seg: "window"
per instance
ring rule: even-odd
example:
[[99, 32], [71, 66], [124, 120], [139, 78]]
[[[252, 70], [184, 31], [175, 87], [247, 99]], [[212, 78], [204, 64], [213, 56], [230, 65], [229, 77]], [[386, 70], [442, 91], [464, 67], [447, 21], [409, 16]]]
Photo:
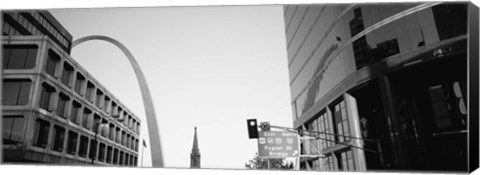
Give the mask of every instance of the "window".
[[334, 160], [332, 155], [327, 155], [326, 158], [322, 159], [324, 160], [323, 163], [322, 167], [324, 171], [326, 170], [331, 171], [335, 170], [334, 167]]
[[91, 128], [91, 124], [93, 121], [91, 115], [92, 111], [89, 109], [85, 107], [83, 111], [82, 123], [82, 127], [87, 128], [85, 129], [89, 129]]
[[78, 135], [78, 134], [72, 131], [69, 131], [68, 134], [68, 142], [67, 153], [73, 155], [75, 155], [77, 151]]
[[124, 118], [123, 122], [124, 126], [128, 127], [128, 114], [125, 110], [123, 114], [123, 120]]
[[349, 151], [340, 152], [342, 153], [337, 153], [337, 158], [340, 171], [341, 170], [350, 171], [354, 171], [355, 169], [354, 161], [353, 158], [353, 154], [352, 150], [347, 150]]
[[100, 142], [100, 146], [98, 156], [99, 154], [98, 160], [102, 162], [105, 161], [105, 144], [101, 143]]
[[450, 95], [448, 91], [443, 89], [447, 88], [442, 85], [435, 85], [437, 86], [433, 86], [429, 87], [429, 93], [434, 115], [436, 127], [440, 129], [452, 127], [453, 123], [450, 117], [450, 111], [451, 106], [448, 102], [447, 96], [451, 96]]
[[330, 147], [334, 145], [334, 139], [332, 130], [330, 128], [331, 120], [327, 115], [325, 111], [324, 113], [319, 116], [318, 121], [318, 128], [319, 132], [325, 133], [327, 134], [320, 134], [319, 136], [321, 139], [319, 141], [320, 150]]
[[120, 115], [118, 114], [117, 103], [114, 101], [112, 101], [111, 109], [112, 115], [113, 116]]
[[51, 97], [55, 91], [55, 88], [45, 83], [43, 83], [42, 86], [42, 90], [40, 94], [41, 95], [40, 100], [40, 108], [44, 109], [51, 112], [52, 111], [51, 106]]
[[124, 165], [124, 152], [122, 151], [120, 151], [119, 161], [119, 165], [121, 166]]
[[132, 136], [132, 150], [136, 150], [135, 151], [137, 150], [138, 140]]
[[115, 126], [112, 122], [109, 126], [109, 139], [113, 141], [115, 140]]
[[118, 164], [118, 152], [119, 154], [118, 149], [114, 149], [113, 154], [113, 164]]
[[88, 145], [88, 138], [86, 136], [82, 136], [80, 137], [80, 141], [79, 154], [77, 154], [81, 157], [86, 157], [87, 153]]
[[88, 101], [93, 102], [93, 94], [95, 87], [89, 80], [87, 84], [86, 96]]
[[129, 166], [129, 154], [127, 153], [125, 153], [125, 160], [124, 164], [127, 166]]
[[127, 125], [130, 130], [132, 127], [132, 119], [133, 121], [132, 116], [129, 115], [128, 118], [128, 125]]
[[103, 109], [105, 112], [109, 114], [110, 112], [110, 99], [109, 97], [105, 95]]
[[131, 128], [133, 132], [136, 132], [136, 121], [134, 118], [132, 121], [132, 128]]
[[[306, 143], [308, 144], [305, 144], [305, 153], [311, 155], [316, 155], [320, 154], [318, 143], [316, 139], [314, 140], [310, 140], [307, 142]], [[307, 130], [312, 131], [314, 131], [310, 134], [313, 134], [314, 136], [318, 136], [322, 135], [320, 134], [315, 133], [318, 132], [318, 118], [317, 118], [312, 121], [306, 124], [306, 126]], [[308, 148], [310, 149], [307, 149]]]
[[443, 4], [432, 7], [433, 14], [440, 39], [442, 40], [457, 36], [462, 35], [467, 33], [467, 4]]
[[102, 107], [101, 104], [102, 106], [101, 99], [102, 101], [103, 92], [99, 90], [97, 90], [95, 104], [99, 109], [102, 109]]
[[126, 139], [125, 147], [126, 146], [128, 148], [130, 148], [131, 140], [130, 134], [127, 134]]
[[52, 76], [53, 77], [55, 77], [55, 73], [57, 66], [60, 61], [60, 56], [53, 51], [51, 50], [49, 50], [47, 60], [45, 69], [46, 73]]
[[134, 159], [133, 155], [130, 155], [129, 158], [129, 165], [132, 166], [134, 165]]
[[[72, 102], [71, 114], [70, 117], [70, 121], [74, 123], [79, 124], [78, 117], [80, 113], [79, 112], [81, 108], [81, 104], [78, 102], [74, 100]], [[85, 119], [86, 118], [82, 119], [85, 120]]]
[[31, 85], [31, 81], [27, 79], [5, 79], [3, 82], [3, 87], [2, 104], [5, 105], [25, 105], [28, 103], [29, 99], [30, 89]]
[[132, 136], [131, 136], [129, 148], [133, 150], [134, 150], [135, 140], [136, 139]]
[[349, 123], [348, 119], [345, 106], [345, 102], [342, 100], [334, 106], [333, 112], [334, 118], [334, 126], [336, 130], [336, 134], [338, 134], [337, 139], [338, 142], [343, 142], [347, 140], [349, 140], [349, 138], [344, 136], [350, 136], [349, 126], [348, 121]]
[[59, 126], [55, 125], [54, 128], [55, 135], [53, 149], [55, 151], [62, 152], [64, 148], [65, 133], [65, 129]]
[[107, 148], [107, 155], [106, 162], [108, 163], [112, 163], [112, 148], [113, 147], [109, 146]]
[[115, 139], [117, 143], [121, 144], [121, 131], [119, 127], [117, 127], [116, 130], [116, 139]]
[[57, 115], [61, 116], [62, 118], [66, 118], [65, 111], [68, 100], [69, 102], [69, 97], [63, 93], [59, 93], [59, 96], [57, 108]]
[[77, 73], [76, 78], [75, 84], [74, 91], [81, 96], [83, 96], [82, 92], [82, 88], [85, 81], [85, 77], [79, 73]]
[[74, 69], [71, 65], [66, 62], [64, 62], [63, 70], [62, 74], [62, 78], [61, 82], [65, 85], [69, 87], [70, 87], [70, 83], [72, 75], [73, 75]]
[[94, 117], [92, 118], [94, 118], [92, 122], [92, 125], [91, 130], [100, 134], [99, 125], [96, 123], [94, 122], [102, 120], [101, 119], [101, 118], [98, 114], [94, 113], [93, 115]]
[[38, 118], [36, 120], [34, 132], [34, 146], [45, 148], [48, 142], [49, 133], [50, 123], [44, 120]]
[[137, 123], [136, 132], [138, 134], [140, 134], [140, 123], [139, 122]]
[[90, 140], [89, 158], [95, 160], [96, 160], [97, 142], [94, 140]]
[[126, 132], [124, 131], [122, 131], [122, 138], [121, 143], [124, 147], [126, 144]]
[[135, 146], [134, 145], [135, 151], [139, 152], [138, 151], [139, 145], [139, 141], [140, 140], [136, 139]]
[[119, 119], [124, 119], [123, 112], [123, 110], [120, 105], [119, 107], [118, 105], [117, 110], [117, 114]]
[[24, 124], [25, 120], [23, 116], [3, 116], [2, 132], [3, 134], [3, 144], [5, 144], [5, 145], [18, 143], [23, 141], [24, 130]]
[[37, 54], [38, 46], [34, 45], [4, 45], [3, 48], [3, 68], [6, 69], [32, 69], [35, 65]]

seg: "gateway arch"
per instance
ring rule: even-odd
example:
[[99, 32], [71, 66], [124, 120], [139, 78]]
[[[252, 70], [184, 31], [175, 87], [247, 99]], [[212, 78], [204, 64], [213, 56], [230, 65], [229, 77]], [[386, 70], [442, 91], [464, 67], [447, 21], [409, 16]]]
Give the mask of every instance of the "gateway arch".
[[83, 37], [78, 39], [73, 42], [72, 47], [73, 48], [78, 45], [87, 41], [94, 40], [101, 40], [106, 41], [113, 44], [119, 48], [125, 55], [130, 63], [136, 75], [140, 88], [144, 105], [146, 118], [147, 119], [146, 123], [148, 128], [150, 144], [151, 152], [152, 163], [152, 167], [164, 167], [162, 150], [159, 131], [157, 124], [157, 120], [150, 92], [145, 78], [142, 72], [140, 67], [131, 52], [122, 44], [118, 41], [112, 38], [106, 36], [98, 35], [94, 35]]

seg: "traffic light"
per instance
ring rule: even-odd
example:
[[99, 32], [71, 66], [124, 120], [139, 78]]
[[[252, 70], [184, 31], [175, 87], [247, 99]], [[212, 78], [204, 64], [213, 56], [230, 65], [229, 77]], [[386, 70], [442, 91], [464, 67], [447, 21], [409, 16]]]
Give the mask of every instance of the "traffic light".
[[248, 130], [249, 138], [250, 139], [258, 138], [258, 131], [257, 120], [255, 119], [248, 119], [247, 122], [247, 126]]
[[270, 123], [268, 122], [261, 122], [260, 127], [262, 131], [270, 131]]

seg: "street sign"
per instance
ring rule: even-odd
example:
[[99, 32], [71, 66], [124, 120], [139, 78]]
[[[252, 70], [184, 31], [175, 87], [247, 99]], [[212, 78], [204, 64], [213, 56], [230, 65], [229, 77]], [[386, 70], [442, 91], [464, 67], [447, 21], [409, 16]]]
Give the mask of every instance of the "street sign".
[[272, 158], [299, 157], [300, 152], [299, 151], [298, 135], [296, 133], [284, 131], [259, 131], [258, 146], [259, 157]]

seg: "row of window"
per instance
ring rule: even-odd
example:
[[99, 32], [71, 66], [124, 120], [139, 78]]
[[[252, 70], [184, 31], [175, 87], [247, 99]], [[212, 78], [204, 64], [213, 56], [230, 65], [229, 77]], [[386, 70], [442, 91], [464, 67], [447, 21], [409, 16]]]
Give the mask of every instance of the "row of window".
[[[54, 109], [56, 114], [56, 115], [63, 118], [92, 131], [101, 133], [100, 135], [133, 150], [137, 150], [139, 140], [135, 138], [135, 135], [127, 132], [120, 127], [111, 122], [102, 117], [80, 101], [73, 99], [68, 95], [66, 93], [60, 92], [57, 93], [54, 87], [46, 83], [43, 83], [41, 89], [40, 98], [40, 102], [39, 107], [52, 113]], [[107, 125], [99, 125], [99, 123], [107, 123]], [[57, 99], [55, 104], [55, 98]]]
[[[90, 130], [97, 132], [97, 128], [96, 124], [101, 121], [107, 122], [107, 120], [102, 118], [99, 114], [94, 112], [81, 102], [71, 98], [70, 96], [63, 92], [55, 93], [55, 88], [44, 82], [41, 87], [39, 108], [52, 112], [55, 110], [56, 115], [84, 128]], [[10, 105], [26, 105], [30, 99], [31, 80], [27, 79], [4, 79], [3, 84], [2, 104], [7, 106]], [[101, 127], [100, 134], [106, 138], [107, 138], [131, 149], [137, 151], [138, 144], [139, 140], [135, 138], [135, 134], [128, 133], [120, 127], [111, 122], [105, 127]], [[55, 104], [54, 99], [58, 99]]]
[[[97, 107], [98, 109], [104, 111], [108, 115], [110, 115], [119, 119], [123, 119], [123, 124], [134, 132], [139, 134], [140, 128], [140, 124], [138, 120], [133, 117], [125, 110], [100, 89], [95, 87], [94, 83], [86, 78], [81, 72], [76, 72], [74, 68], [71, 64], [66, 61], [61, 61], [61, 57], [50, 49], [47, 59], [45, 70], [46, 73], [55, 78], [59, 78], [61, 83], [69, 88], [73, 88], [74, 92], [83, 97], [93, 105]], [[61, 73], [59, 76], [57, 73], [57, 69]], [[62, 63], [61, 68], [60, 66], [61, 62]]]
[[[290, 20], [289, 24], [292, 26], [286, 29], [288, 45], [288, 50], [296, 51], [289, 53], [289, 67], [295, 61], [295, 64], [302, 64], [306, 60], [294, 60], [298, 58], [303, 59], [303, 54], [309, 54], [313, 51], [314, 47], [305, 47], [305, 44], [322, 42], [326, 38], [325, 36], [333, 34], [337, 36], [339, 40], [346, 41], [358, 33], [384, 19], [419, 4], [364, 4], [360, 5], [355, 5], [354, 8], [359, 9], [365, 14], [364, 17], [358, 15], [359, 10], [346, 9], [347, 5], [300, 5], [296, 7], [289, 7], [285, 19]], [[343, 10], [349, 10], [345, 13]]]
[[[87, 152], [90, 158], [88, 159], [116, 165], [131, 165], [135, 166], [137, 163], [137, 157], [134, 155], [122, 150], [121, 148], [116, 148], [115, 146], [111, 146], [106, 143], [99, 141], [100, 139], [95, 140], [71, 130], [67, 131], [64, 127], [57, 125], [53, 125], [53, 132], [52, 134], [53, 138], [49, 138], [51, 128], [51, 124], [47, 121], [37, 118], [35, 122], [33, 140], [33, 145], [37, 147], [45, 148], [62, 153], [64, 152], [70, 155], [87, 158]], [[23, 142], [25, 129], [24, 130], [25, 120], [24, 116], [15, 115], [11, 116], [4, 116], [3, 119], [2, 131], [3, 135], [4, 145], [10, 145]], [[53, 139], [50, 146], [48, 146], [50, 139]]]
[[[374, 63], [389, 57], [395, 55], [417, 49], [426, 45], [430, 45], [446, 39], [461, 35], [466, 34], [466, 19], [465, 5], [439, 5], [414, 13], [391, 22], [376, 29], [359, 38], [350, 44], [344, 47], [336, 39], [342, 31], [350, 28], [353, 35], [365, 29], [364, 27], [359, 27], [357, 23], [368, 21], [373, 19], [367, 19], [365, 15], [372, 13], [363, 7], [352, 9], [353, 16], [349, 23], [345, 23], [337, 29], [332, 30], [332, 33], [327, 36], [315, 54], [310, 55], [311, 59], [306, 56], [298, 59], [308, 59], [301, 65], [296, 65], [296, 60], [290, 69], [291, 76], [298, 76], [295, 80], [291, 82], [291, 93], [293, 99], [294, 120], [312, 107], [318, 100], [338, 83], [350, 74], [363, 67]], [[449, 16], [450, 21], [464, 21], [457, 30], [447, 31], [445, 26], [440, 26], [445, 23], [446, 18], [440, 18], [443, 14], [439, 9], [449, 9], [452, 13], [459, 14], [455, 16]]]
[[[53, 77], [59, 77], [61, 83], [74, 90], [77, 94], [86, 98], [90, 102], [106, 113], [117, 117], [123, 120], [123, 124], [139, 135], [140, 127], [140, 123], [130, 115], [120, 106], [108, 96], [104, 94], [102, 90], [95, 88], [95, 85], [91, 81], [87, 81], [85, 76], [79, 72], [75, 72], [74, 66], [66, 61], [63, 61], [63, 65], [61, 67], [61, 75], [57, 75], [56, 72], [61, 62], [60, 56], [53, 51], [49, 50], [47, 61], [46, 60], [45, 72]], [[36, 61], [38, 49], [38, 45], [3, 45], [3, 69], [30, 69], [34, 68]], [[8, 104], [12, 106], [16, 104]], [[17, 90], [11, 89], [14, 91], [19, 91]], [[5, 92], [11, 92], [10, 90]]]
[[2, 25], [3, 26], [2, 33], [3, 31], [3, 35], [15, 36], [22, 35], [22, 33], [17, 29], [13, 26], [12, 26], [8, 23], [4, 21]]
[[342, 143], [350, 140], [351, 130], [350, 132], [349, 119], [347, 113], [345, 102], [346, 101], [342, 100], [329, 107], [332, 114], [331, 118], [327, 113], [326, 109], [317, 116], [312, 120], [305, 124], [306, 129], [310, 131], [314, 131], [318, 137], [318, 139], [312, 143], [317, 150], [322, 150], [334, 146], [338, 142]]
[[[289, 65], [291, 86], [304, 85], [315, 76], [327, 65], [326, 61], [334, 52], [348, 41], [354, 36], [365, 29], [378, 22], [397, 13], [412, 7], [411, 3], [410, 5], [398, 5], [393, 6], [387, 5], [370, 5], [362, 6], [351, 9], [347, 12], [343, 14], [343, 8], [331, 7], [327, 6], [325, 10], [316, 13], [310, 12], [313, 14], [308, 16], [310, 20], [305, 20], [300, 33], [294, 36], [292, 46], [288, 50], [289, 58], [293, 59]], [[370, 16], [370, 13], [382, 14], [374, 17]], [[398, 27], [404, 32], [405, 26]], [[293, 93], [296, 98], [298, 95], [298, 91]], [[361, 12], [368, 14], [363, 16]], [[301, 87], [294, 90], [301, 90]], [[395, 35], [395, 32], [389, 31]], [[314, 25], [309, 23], [316, 23]], [[387, 37], [386, 40], [391, 39]]]
[[[4, 15], [8, 15], [12, 18], [17, 22], [32, 35], [46, 35], [26, 18], [23, 16], [30, 14], [36, 20], [57, 40], [66, 48], [70, 47], [69, 46], [69, 42], [66, 38], [51, 25], [39, 12], [31, 11], [29, 13], [23, 12], [24, 13], [14, 12], [10, 12], [4, 13]], [[13, 34], [16, 35], [18, 34]]]
[[[306, 129], [316, 136], [318, 138], [312, 141], [311, 140], [309, 146], [302, 144], [304, 154], [324, 154], [327, 158], [321, 158], [308, 161], [310, 167], [315, 170], [334, 170], [336, 164], [336, 169], [343, 170], [354, 171], [355, 167], [353, 159], [353, 151], [349, 148], [334, 152], [323, 153], [322, 151], [335, 145], [345, 143], [351, 140], [351, 128], [349, 124], [349, 118], [347, 114], [345, 100], [340, 101], [328, 107], [332, 114], [330, 117], [325, 110], [312, 120], [305, 124]], [[335, 163], [332, 161], [338, 161]]]
[[[53, 144], [51, 148], [54, 151], [61, 152], [65, 152], [71, 155], [86, 158], [88, 153], [89, 159], [116, 165], [128, 165], [135, 166], [137, 163], [137, 157], [112, 146], [97, 140], [90, 139], [86, 136], [79, 134], [74, 131], [66, 131], [66, 129], [57, 125], [53, 125]], [[41, 119], [37, 119], [35, 124], [34, 133], [34, 146], [46, 148], [48, 143], [49, 137], [49, 133], [51, 124], [46, 121]], [[65, 148], [65, 143], [66, 145], [66, 151]]]

